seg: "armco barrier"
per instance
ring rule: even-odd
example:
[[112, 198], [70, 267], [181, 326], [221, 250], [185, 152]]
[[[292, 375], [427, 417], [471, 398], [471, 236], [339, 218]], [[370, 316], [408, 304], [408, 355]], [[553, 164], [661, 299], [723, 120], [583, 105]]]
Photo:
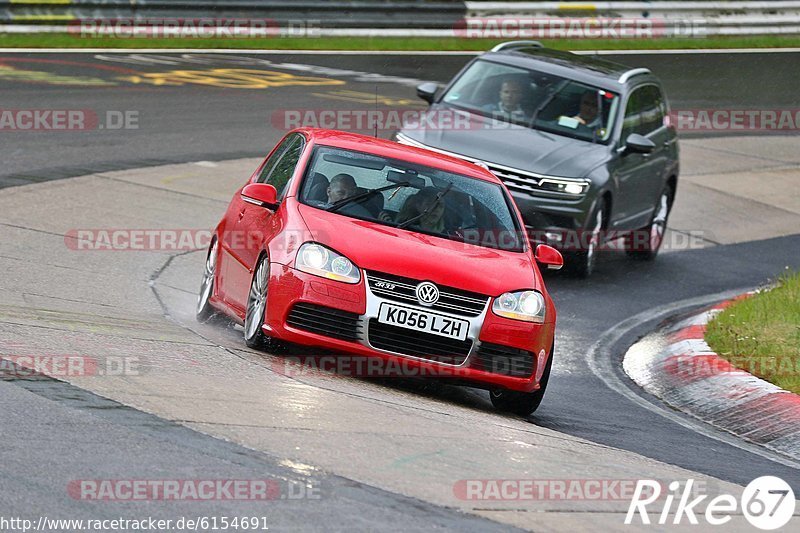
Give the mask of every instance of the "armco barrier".
[[0, 31], [63, 31], [58, 28], [78, 20], [103, 19], [197, 19], [202, 18], [229, 19], [269, 19], [281, 25], [298, 21], [313, 21], [323, 35], [454, 36], [454, 28], [459, 28], [471, 20], [502, 19], [537, 20], [542, 19], [588, 17], [611, 19], [617, 18], [657, 20], [672, 35], [686, 35], [690, 29], [693, 36], [718, 35], [800, 34], [800, 0], [750, 1], [703, 1], [559, 2], [423, 0], [352, 0], [348, 1], [308, 0], [38, 0], [0, 0]]
[[668, 29], [675, 29], [674, 34], [679, 35], [690, 29], [694, 31], [694, 35], [743, 35], [800, 34], [800, 0], [750, 1], [660, 1], [644, 2], [640, 1], [580, 2], [512, 2], [466, 1], [467, 19], [504, 18], [586, 17], [640, 19], [658, 20], [662, 26]]

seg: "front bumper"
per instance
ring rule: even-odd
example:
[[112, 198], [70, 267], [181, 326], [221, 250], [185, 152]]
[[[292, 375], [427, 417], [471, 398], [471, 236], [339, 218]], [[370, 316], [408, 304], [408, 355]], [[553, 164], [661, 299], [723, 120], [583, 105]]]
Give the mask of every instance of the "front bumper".
[[[349, 285], [310, 275], [287, 266], [273, 263], [269, 282], [267, 316], [263, 329], [266, 334], [286, 341], [357, 357], [379, 358], [385, 364], [368, 366], [373, 370], [369, 375], [376, 377], [432, 377], [488, 389], [502, 388], [526, 392], [538, 390], [540, 378], [553, 344], [554, 323], [537, 324], [515, 321], [495, 316], [489, 309], [490, 299], [478, 317], [451, 315], [454, 319], [467, 320], [469, 324], [467, 339], [472, 343], [466, 355], [453, 363], [445, 363], [422, 356], [377, 348], [373, 344], [375, 337], [370, 335], [370, 326], [377, 327], [376, 321], [381, 303], [387, 302], [397, 305], [398, 301], [388, 299], [375, 295], [363, 278], [369, 274], [363, 273], [360, 284]], [[353, 323], [352, 338], [338, 338], [299, 326], [289, 316], [298, 304], [318, 306], [332, 310], [342, 315], [341, 324]], [[487, 365], [487, 354], [513, 353], [516, 361], [521, 357], [530, 357], [530, 373], [523, 376], [509, 375], [504, 364]], [[413, 330], [405, 330], [409, 338], [418, 340], [424, 336]], [[503, 361], [500, 357], [491, 361]]]

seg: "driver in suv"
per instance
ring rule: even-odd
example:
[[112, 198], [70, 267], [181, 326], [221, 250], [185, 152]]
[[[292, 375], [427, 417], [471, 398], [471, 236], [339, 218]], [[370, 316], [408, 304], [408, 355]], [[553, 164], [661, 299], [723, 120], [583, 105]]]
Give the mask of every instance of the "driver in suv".
[[[629, 67], [596, 58], [547, 49], [533, 41], [516, 41], [502, 44], [472, 60], [444, 89], [428, 82], [417, 87], [417, 94], [430, 104], [429, 114], [449, 109], [469, 113], [477, 126], [466, 129], [425, 129], [418, 126], [401, 130], [393, 137], [396, 141], [485, 164], [511, 190], [532, 238], [560, 248], [570, 255], [565, 265], [582, 278], [593, 272], [598, 251], [606, 239], [625, 238], [627, 254], [636, 259], [653, 260], [660, 249], [677, 186], [679, 170], [677, 134], [668, 117], [669, 109], [661, 82], [647, 69]], [[529, 110], [522, 121], [519, 116], [523, 108]], [[503, 97], [504, 91], [515, 94]]]

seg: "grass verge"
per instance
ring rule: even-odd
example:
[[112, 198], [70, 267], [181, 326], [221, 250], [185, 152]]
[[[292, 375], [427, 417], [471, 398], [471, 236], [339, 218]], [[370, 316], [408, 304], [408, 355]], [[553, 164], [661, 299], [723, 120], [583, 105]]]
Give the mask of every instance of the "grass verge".
[[705, 338], [712, 350], [738, 367], [762, 378], [784, 389], [800, 394], [800, 273], [782, 275], [774, 289], [758, 294], [735, 303], [718, 314], [708, 325]]
[[[505, 40], [489, 39], [446, 38], [352, 37], [286, 38], [243, 38], [235, 39], [213, 38], [182, 39], [178, 38], [84, 38], [64, 33], [20, 34], [0, 33], [0, 48], [193, 48], [228, 49], [332, 50], [375, 50], [379, 51], [400, 50], [451, 51], [484, 51]], [[676, 49], [714, 48], [718, 49], [739, 48], [800, 47], [800, 36], [776, 36], [719, 37], [672, 39], [627, 39], [613, 40], [587, 39], [541, 40], [545, 46], [556, 49], [573, 50]]]

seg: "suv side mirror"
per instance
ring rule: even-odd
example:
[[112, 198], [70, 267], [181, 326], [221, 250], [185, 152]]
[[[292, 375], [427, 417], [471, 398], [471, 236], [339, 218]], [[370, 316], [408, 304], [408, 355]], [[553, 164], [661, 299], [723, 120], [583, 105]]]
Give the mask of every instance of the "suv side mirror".
[[241, 193], [242, 199], [246, 202], [275, 211], [278, 207], [277, 196], [277, 191], [273, 185], [262, 183], [253, 183], [244, 187]]
[[427, 82], [417, 86], [416, 90], [417, 96], [432, 105], [437, 91], [439, 87], [436, 83], [431, 82]]
[[648, 154], [653, 152], [656, 147], [654, 143], [642, 135], [636, 133], [629, 135], [625, 141], [626, 145], [626, 151], [636, 153]]
[[535, 254], [535, 260], [540, 264], [544, 265], [551, 270], [558, 270], [562, 268], [564, 264], [563, 256], [559, 251], [548, 245], [540, 244], [536, 247]]

